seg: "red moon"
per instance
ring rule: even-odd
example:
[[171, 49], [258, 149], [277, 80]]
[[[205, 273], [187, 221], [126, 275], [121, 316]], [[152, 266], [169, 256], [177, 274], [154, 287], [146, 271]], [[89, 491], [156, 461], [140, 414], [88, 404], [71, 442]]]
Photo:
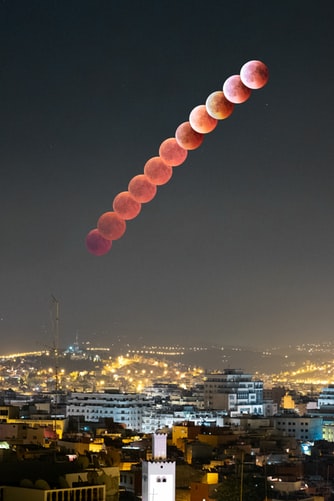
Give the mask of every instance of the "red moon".
[[171, 166], [178, 166], [182, 164], [186, 159], [188, 154], [187, 150], [181, 147], [178, 143], [175, 138], [169, 138], [162, 142], [159, 148], [159, 154], [165, 163]]
[[231, 115], [234, 109], [234, 104], [225, 98], [223, 91], [215, 91], [209, 95], [206, 101], [206, 109], [209, 115], [216, 119], [220, 120], [225, 119]]
[[119, 215], [114, 212], [109, 211], [102, 214], [98, 220], [97, 224], [97, 228], [102, 237], [108, 240], [116, 240], [122, 237], [126, 230], [126, 224], [124, 220]]
[[199, 147], [202, 143], [204, 138], [203, 134], [198, 133], [191, 127], [190, 122], [185, 122], [180, 124], [176, 130], [175, 135], [176, 140], [179, 145], [183, 148], [187, 150], [193, 150]]
[[86, 246], [88, 251], [92, 254], [99, 256], [106, 254], [111, 249], [112, 245], [112, 241], [104, 238], [99, 232], [97, 228], [95, 228], [88, 233], [86, 237]]
[[251, 89], [245, 86], [241, 80], [240, 75], [233, 75], [224, 82], [223, 87], [223, 91], [226, 98], [230, 101], [235, 104], [240, 104], [246, 101], [250, 97], [251, 93]]
[[131, 194], [136, 201], [140, 203], [150, 202], [155, 196], [157, 192], [157, 187], [149, 181], [148, 177], [144, 174], [140, 174], [132, 178], [128, 185], [128, 189]]
[[208, 133], [215, 129], [217, 125], [218, 121], [214, 118], [208, 114], [207, 110], [205, 105], [198, 105], [191, 111], [189, 117], [189, 121], [191, 126], [195, 131], [199, 133], [204, 134]]
[[171, 179], [173, 172], [173, 168], [169, 165], [164, 162], [158, 155], [149, 159], [146, 163], [144, 167], [144, 173], [147, 177], [150, 182], [155, 185], [163, 185], [167, 183]]
[[269, 71], [267, 66], [263, 62], [256, 60], [251, 60], [243, 65], [240, 72], [240, 77], [244, 85], [252, 89], [259, 89], [266, 85], [268, 81], [269, 77]]
[[119, 193], [113, 200], [113, 209], [121, 218], [126, 220], [130, 220], [136, 217], [140, 213], [141, 209], [141, 204], [133, 198], [133, 197], [128, 191], [124, 191]]

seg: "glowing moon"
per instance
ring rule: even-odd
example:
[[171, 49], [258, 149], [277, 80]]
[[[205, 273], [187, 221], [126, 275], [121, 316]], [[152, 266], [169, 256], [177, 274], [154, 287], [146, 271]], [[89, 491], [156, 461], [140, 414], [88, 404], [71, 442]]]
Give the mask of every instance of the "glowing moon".
[[175, 137], [170, 137], [161, 143], [159, 149], [159, 155], [151, 158], [144, 164], [144, 173], [133, 177], [128, 184], [128, 191], [124, 191], [115, 196], [112, 206], [113, 210], [102, 214], [98, 220], [96, 228], [90, 231], [86, 237], [86, 245], [89, 252], [98, 256], [105, 254], [110, 250], [113, 241], [122, 237], [126, 230], [126, 221], [134, 218], [141, 212], [141, 204], [151, 201], [156, 195], [158, 186], [167, 183], [173, 175], [173, 168], [184, 163], [188, 155], [188, 151], [198, 148], [204, 140], [204, 135], [214, 130], [218, 124], [218, 120], [223, 120], [230, 116], [233, 112], [235, 104], [239, 104], [248, 100], [253, 90], [262, 88], [267, 82], [269, 78], [269, 72], [267, 66], [260, 60], [250, 60], [241, 67], [240, 75], [233, 75], [225, 80], [222, 90], [213, 92], [207, 97], [205, 104], [196, 106], [189, 114], [189, 119], [178, 126], [175, 132]]
[[169, 138], [162, 142], [159, 148], [159, 154], [165, 163], [171, 166], [178, 166], [182, 164], [186, 159], [188, 154], [187, 150], [181, 147], [178, 143], [175, 138]]
[[223, 91], [226, 98], [230, 101], [235, 104], [240, 104], [246, 101], [250, 97], [251, 93], [251, 89], [245, 86], [241, 80], [240, 75], [232, 75], [224, 82], [223, 87]]
[[140, 213], [141, 209], [141, 204], [133, 198], [133, 197], [128, 191], [124, 191], [119, 193], [113, 200], [113, 209], [121, 218], [126, 220], [130, 220], [136, 217]]
[[187, 150], [193, 150], [199, 147], [202, 143], [204, 138], [203, 134], [201, 134], [193, 129], [189, 121], [183, 123], [178, 126], [175, 133], [175, 137], [178, 144], [183, 148]]
[[97, 224], [97, 228], [102, 237], [108, 240], [117, 240], [122, 237], [126, 230], [126, 224], [124, 220], [119, 215], [111, 211], [109, 211], [102, 214], [98, 220]]
[[136, 201], [140, 203], [150, 202], [155, 196], [157, 192], [157, 187], [149, 181], [148, 177], [144, 174], [140, 174], [132, 178], [128, 185], [128, 189], [131, 194]]
[[206, 109], [209, 115], [218, 120], [225, 119], [231, 115], [234, 109], [234, 104], [225, 98], [223, 91], [215, 91], [209, 95], [206, 101], [205, 106], [206, 104]]
[[164, 162], [158, 155], [149, 159], [146, 163], [144, 167], [144, 173], [152, 184], [157, 185], [163, 185], [167, 183], [171, 179], [173, 172], [173, 168], [169, 165]]
[[105, 254], [110, 250], [112, 245], [112, 241], [104, 238], [99, 232], [97, 228], [95, 228], [88, 233], [86, 237], [86, 246], [88, 251], [92, 254], [97, 256], [101, 256]]
[[204, 134], [208, 133], [215, 129], [217, 125], [218, 121], [214, 118], [208, 113], [205, 105], [198, 105], [191, 111], [189, 117], [189, 121], [191, 126], [196, 132]]
[[259, 89], [263, 87], [268, 82], [269, 76], [269, 71], [267, 66], [263, 62], [256, 60], [251, 60], [243, 65], [240, 72], [240, 77], [243, 84], [252, 89]]

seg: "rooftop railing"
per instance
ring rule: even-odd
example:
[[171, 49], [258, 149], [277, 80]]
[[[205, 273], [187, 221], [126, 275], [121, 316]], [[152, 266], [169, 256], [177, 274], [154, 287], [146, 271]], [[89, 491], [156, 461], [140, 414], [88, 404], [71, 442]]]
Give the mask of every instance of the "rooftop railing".
[[87, 486], [71, 488], [43, 490], [31, 488], [26, 488], [10, 486], [4, 486], [0, 487], [0, 501], [18, 501], [16, 500], [25, 501], [106, 501], [106, 490], [105, 485], [100, 485], [98, 486]]

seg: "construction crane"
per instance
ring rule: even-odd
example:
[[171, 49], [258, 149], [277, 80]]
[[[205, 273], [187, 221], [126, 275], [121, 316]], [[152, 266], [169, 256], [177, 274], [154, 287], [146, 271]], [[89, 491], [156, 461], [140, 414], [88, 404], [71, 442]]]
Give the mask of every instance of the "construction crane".
[[52, 349], [54, 358], [55, 370], [55, 397], [54, 401], [55, 419], [55, 431], [56, 433], [57, 414], [58, 394], [59, 382], [58, 371], [59, 341], [59, 302], [54, 295], [51, 295], [51, 306], [50, 304], [52, 326], [53, 334], [53, 345]]

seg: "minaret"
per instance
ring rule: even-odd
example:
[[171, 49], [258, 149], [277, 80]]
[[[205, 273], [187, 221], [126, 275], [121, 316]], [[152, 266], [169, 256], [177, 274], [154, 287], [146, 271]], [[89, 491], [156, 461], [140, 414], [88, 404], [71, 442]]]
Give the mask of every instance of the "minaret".
[[152, 438], [152, 461], [143, 461], [142, 468], [142, 501], [175, 501], [175, 461], [167, 461], [167, 435], [155, 433]]

